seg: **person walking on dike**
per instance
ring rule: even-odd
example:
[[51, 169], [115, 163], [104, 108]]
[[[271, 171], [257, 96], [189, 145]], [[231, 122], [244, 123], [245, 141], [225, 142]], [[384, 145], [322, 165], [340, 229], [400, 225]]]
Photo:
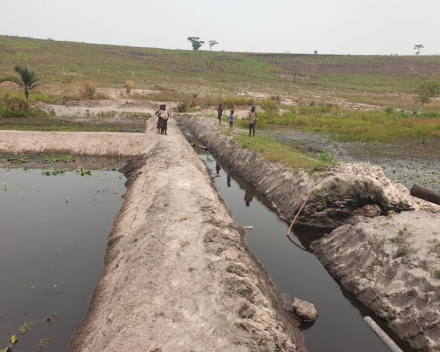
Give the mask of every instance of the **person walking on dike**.
[[222, 105], [220, 104], [219, 103], [219, 108], [217, 109], [218, 115], [219, 124], [221, 124], [221, 120], [223, 111]]
[[249, 136], [251, 136], [251, 132], [253, 131], [253, 136], [255, 136], [255, 130], [256, 124], [258, 120], [258, 116], [255, 110], [255, 106], [252, 106], [251, 108], [251, 112], [249, 112]]
[[233, 128], [234, 116], [234, 110], [231, 110], [229, 122], [229, 128]]

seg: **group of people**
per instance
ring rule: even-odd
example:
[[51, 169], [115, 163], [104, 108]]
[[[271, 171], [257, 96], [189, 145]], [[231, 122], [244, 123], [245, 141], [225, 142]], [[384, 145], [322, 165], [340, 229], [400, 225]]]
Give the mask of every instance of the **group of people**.
[[[256, 124], [258, 120], [258, 116], [256, 111], [255, 106], [251, 106], [251, 110], [249, 113], [249, 136], [253, 135], [254, 136], [255, 136]], [[229, 123], [229, 128], [233, 128], [234, 118], [235, 118], [234, 111], [235, 110], [231, 110], [230, 112]], [[219, 106], [217, 110], [218, 114], [219, 125], [221, 122], [223, 114], [223, 109], [221, 104], [219, 104]]]
[[[167, 123], [171, 115], [170, 111], [166, 111], [166, 105], [162, 104], [159, 109], [154, 113], [158, 119], [157, 123], [157, 127], [158, 133], [162, 134], [167, 135]], [[252, 106], [249, 115], [249, 136], [255, 136], [256, 124], [258, 120], [258, 116], [256, 111], [255, 106]], [[234, 117], [235, 119], [234, 111], [235, 110], [231, 110], [229, 120], [229, 127], [233, 129]], [[220, 125], [223, 113], [223, 109], [220, 103], [217, 110], [219, 123]]]

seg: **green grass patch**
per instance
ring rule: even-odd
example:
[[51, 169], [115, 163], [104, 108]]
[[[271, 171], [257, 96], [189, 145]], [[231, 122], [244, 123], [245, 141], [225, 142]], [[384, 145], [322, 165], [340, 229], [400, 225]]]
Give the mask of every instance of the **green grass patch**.
[[299, 151], [282, 143], [275, 141], [273, 138], [265, 136], [257, 135], [253, 137], [250, 137], [245, 133], [233, 137], [244, 148], [256, 152], [261, 153], [264, 159], [273, 162], [278, 162], [284, 165], [297, 169], [306, 169], [320, 166], [324, 166], [324, 163], [314, 159]]
[[[408, 138], [413, 138], [422, 139], [426, 141], [428, 137], [436, 138], [440, 138], [440, 112], [427, 112], [418, 117], [410, 114], [380, 111], [362, 111], [344, 110], [338, 107], [299, 107], [284, 113], [280, 116], [279, 115], [259, 113], [259, 128], [266, 128], [271, 125], [292, 126], [303, 131], [316, 132], [330, 134], [333, 140], [342, 141], [353, 141], [374, 142], [381, 143], [385, 142], [392, 143], [399, 139]], [[237, 127], [245, 127], [246, 121], [237, 123]]]

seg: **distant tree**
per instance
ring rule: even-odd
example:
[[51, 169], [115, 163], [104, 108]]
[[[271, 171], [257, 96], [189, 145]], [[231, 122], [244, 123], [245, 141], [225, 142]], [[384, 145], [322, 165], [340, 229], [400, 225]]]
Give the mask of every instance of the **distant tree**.
[[211, 40], [207, 43], [209, 43], [210, 49], [211, 50], [213, 49], [211, 48], [215, 45], [220, 44], [215, 40]]
[[424, 49], [424, 45], [414, 45], [414, 50], [416, 51], [415, 55], [419, 55], [422, 49]]
[[33, 89], [37, 86], [37, 81], [41, 79], [37, 76], [35, 72], [29, 70], [27, 67], [25, 68], [18, 66], [17, 65], [14, 69], [19, 75], [19, 77], [13, 77], [15, 76], [8, 77], [4, 79], [0, 79], [0, 83], [8, 81], [8, 82], [12, 82], [17, 84], [23, 88], [24, 88], [26, 99], [28, 99], [29, 91]]
[[317, 49], [316, 51], [315, 49], [314, 54], [317, 55], [318, 53]]
[[421, 104], [420, 108], [418, 112], [418, 115], [420, 115], [425, 104], [428, 104], [432, 102], [432, 99], [440, 94], [440, 83], [431, 81], [426, 81], [419, 84], [419, 85], [414, 92], [414, 101], [415, 103], [419, 103]]
[[188, 37], [188, 39], [187, 40], [191, 42], [193, 49], [194, 50], [198, 50], [204, 43], [204, 41], [200, 41], [200, 38], [198, 37]]

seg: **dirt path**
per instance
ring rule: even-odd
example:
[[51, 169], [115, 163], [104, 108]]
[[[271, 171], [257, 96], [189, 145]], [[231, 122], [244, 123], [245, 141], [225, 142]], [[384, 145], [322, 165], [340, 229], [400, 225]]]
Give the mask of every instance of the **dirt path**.
[[153, 146], [139, 166], [128, 173], [129, 186], [124, 205], [114, 224], [107, 251], [105, 272], [95, 288], [89, 313], [78, 329], [69, 351], [216, 351], [301, 351], [302, 339], [295, 322], [289, 319], [282, 308], [283, 302], [263, 269], [246, 247], [242, 230], [235, 224], [211, 183], [204, 164], [196, 155], [173, 122], [171, 120], [168, 136], [157, 136], [154, 123], [150, 123], [146, 136]]
[[132, 156], [146, 153], [152, 145], [151, 140], [144, 133], [136, 133], [80, 132], [37, 132], [15, 131], [0, 131], [0, 153], [49, 153], [102, 156]]

